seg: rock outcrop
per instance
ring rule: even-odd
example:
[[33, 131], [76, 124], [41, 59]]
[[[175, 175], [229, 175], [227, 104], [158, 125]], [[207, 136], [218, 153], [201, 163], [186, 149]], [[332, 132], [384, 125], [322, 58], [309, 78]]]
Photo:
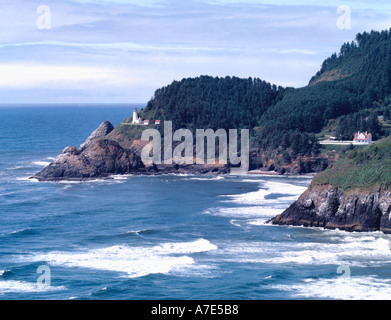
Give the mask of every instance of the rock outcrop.
[[363, 147], [354, 148], [327, 169], [315, 176], [309, 188], [289, 208], [269, 222], [278, 225], [289, 225], [311, 227], [321, 227], [329, 229], [339, 229], [349, 231], [380, 231], [391, 234], [391, 137], [377, 141], [375, 144]]
[[341, 230], [362, 232], [367, 231], [381, 231], [385, 233], [391, 233], [391, 191], [380, 191], [375, 192], [371, 191], [355, 190], [345, 191], [330, 185], [311, 185], [309, 189], [299, 197], [300, 198], [281, 214], [269, 221], [276, 225], [286, 225], [310, 227], [320, 227], [328, 229], [341, 229]]
[[145, 169], [140, 157], [135, 154], [124, 149], [117, 143], [113, 141], [101, 139], [94, 139], [89, 142], [87, 147], [81, 151], [75, 147], [66, 147], [62, 153], [48, 166], [38, 173], [31, 177], [43, 181], [76, 180], [84, 180], [108, 177], [115, 174], [125, 174], [137, 172]]
[[79, 152], [80, 152], [84, 151], [87, 147], [91, 145], [92, 141], [104, 137], [114, 130], [114, 126], [108, 121], [104, 121], [86, 140], [79, 148]]
[[164, 165], [159, 165], [145, 166], [141, 159], [141, 151], [146, 142], [135, 139], [130, 140], [129, 148], [121, 146], [119, 142], [111, 139], [114, 135], [118, 141], [122, 140], [123, 136], [114, 134], [109, 136], [115, 130], [110, 122], [105, 121], [95, 130], [79, 148], [72, 146], [66, 147], [61, 154], [56, 157], [53, 162], [42, 170], [30, 178], [42, 181], [59, 181], [64, 180], [73, 181], [88, 180], [100, 178], [108, 178], [113, 175], [128, 174], [144, 174], [148, 175], [155, 174], [175, 173], [198, 174], [225, 174], [229, 173], [229, 168], [225, 165]]

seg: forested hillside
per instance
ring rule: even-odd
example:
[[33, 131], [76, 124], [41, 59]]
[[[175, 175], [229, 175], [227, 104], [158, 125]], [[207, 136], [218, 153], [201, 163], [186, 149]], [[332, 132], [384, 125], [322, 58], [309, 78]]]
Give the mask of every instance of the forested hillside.
[[[243, 79], [235, 77], [220, 78], [207, 76], [183, 79], [157, 90], [145, 109], [141, 113], [143, 118], [149, 119], [172, 120], [175, 128], [251, 129], [252, 150], [258, 150], [259, 154], [267, 152], [269, 157], [282, 160], [286, 165], [301, 156], [316, 157], [320, 152], [317, 140], [325, 130], [341, 139], [352, 140], [354, 132], [361, 131], [371, 131], [376, 140], [388, 135], [391, 119], [391, 31], [374, 32], [357, 34], [355, 41], [343, 44], [339, 53], [335, 53], [323, 62], [319, 71], [310, 81], [308, 86], [299, 89], [278, 87], [267, 82], [256, 78]], [[379, 116], [383, 116], [382, 123], [378, 123]]]
[[174, 128], [182, 128], [187, 127], [219, 129], [247, 128], [251, 129], [258, 125], [261, 117], [264, 112], [282, 98], [284, 94], [284, 89], [271, 84], [256, 78], [243, 79], [236, 77], [228, 77], [222, 78], [206, 76], [184, 79], [180, 81], [175, 81], [171, 84], [156, 91], [154, 97], [143, 111], [142, 117], [154, 120], [158, 119], [163, 120], [167, 119], [173, 121]]
[[282, 100], [268, 110], [262, 117], [261, 124], [263, 129], [261, 135], [262, 141], [261, 148], [275, 148], [281, 145], [284, 135], [289, 135], [296, 130], [308, 133], [319, 133], [333, 119], [338, 119], [337, 134], [339, 138], [352, 139], [352, 134], [359, 130], [371, 131], [378, 139], [385, 134], [376, 123], [377, 117], [382, 114], [385, 108], [382, 104], [384, 100], [391, 92], [391, 31], [376, 32], [357, 34], [356, 42], [346, 43], [342, 46], [339, 54], [334, 54], [323, 62], [321, 69], [311, 80], [309, 85], [303, 88], [286, 90], [286, 94]]

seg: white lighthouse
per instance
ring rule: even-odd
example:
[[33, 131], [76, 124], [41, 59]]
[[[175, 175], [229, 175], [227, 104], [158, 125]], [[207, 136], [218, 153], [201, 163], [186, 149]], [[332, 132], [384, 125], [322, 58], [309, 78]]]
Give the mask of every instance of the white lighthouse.
[[141, 124], [143, 122], [141, 118], [138, 115], [137, 109], [135, 106], [133, 113], [133, 117], [132, 124]]

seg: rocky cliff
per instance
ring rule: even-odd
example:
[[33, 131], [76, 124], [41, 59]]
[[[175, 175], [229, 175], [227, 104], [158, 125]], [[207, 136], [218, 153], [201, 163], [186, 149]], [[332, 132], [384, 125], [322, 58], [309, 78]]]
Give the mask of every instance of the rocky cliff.
[[320, 227], [328, 229], [339, 229], [349, 231], [381, 231], [385, 233], [391, 233], [391, 192], [387, 191], [383, 192], [379, 190], [375, 192], [359, 190], [344, 191], [331, 185], [320, 186], [312, 185], [304, 194], [284, 212], [271, 220], [272, 224], [312, 227]]
[[38, 173], [31, 177], [43, 181], [74, 180], [83, 180], [103, 177], [107, 177], [114, 174], [122, 174], [136, 172], [145, 168], [139, 156], [121, 147], [116, 141], [102, 139], [114, 129], [110, 122], [105, 121], [95, 130], [79, 148], [72, 146], [66, 147], [60, 155], [56, 157], [54, 161], [48, 166]]
[[229, 168], [225, 165], [159, 165], [145, 166], [141, 159], [141, 150], [149, 142], [142, 142], [140, 139], [143, 128], [140, 126], [125, 126], [122, 124], [114, 128], [110, 122], [104, 121], [87, 139], [79, 148], [72, 146], [66, 147], [61, 154], [57, 156], [51, 164], [31, 177], [40, 181], [87, 180], [101, 178], [107, 178], [113, 175], [122, 174], [163, 174], [168, 173], [211, 174], [222, 174], [229, 173]]
[[285, 211], [268, 222], [278, 225], [289, 225], [311, 227], [321, 227], [331, 229], [339, 229], [349, 231], [380, 231], [391, 234], [391, 137], [380, 141], [372, 146], [356, 148], [349, 153], [345, 158], [341, 159], [325, 171], [316, 175], [307, 191]]

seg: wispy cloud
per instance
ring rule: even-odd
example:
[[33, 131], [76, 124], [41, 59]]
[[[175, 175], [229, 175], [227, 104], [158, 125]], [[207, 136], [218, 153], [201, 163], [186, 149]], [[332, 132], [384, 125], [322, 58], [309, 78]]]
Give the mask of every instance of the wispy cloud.
[[[352, 19], [352, 28], [348, 30], [338, 30], [336, 23], [338, 17], [337, 8], [342, 2], [335, 0], [330, 1], [280, 0], [194, 0], [190, 1], [168, 0], [52, 0], [48, 3], [51, 10], [51, 30], [38, 30], [36, 24], [38, 3], [26, 0], [3, 0], [0, 9], [3, 14], [0, 24], [1, 35], [0, 44], [0, 97], [3, 101], [12, 101], [18, 91], [18, 97], [40, 99], [36, 93], [39, 87], [47, 89], [45, 99], [67, 98], [70, 102], [89, 98], [90, 102], [148, 100], [156, 88], [185, 77], [207, 74], [214, 76], [224, 76], [259, 77], [279, 85], [304, 86], [319, 68], [323, 60], [339, 49], [343, 42], [353, 40], [357, 32], [385, 29], [391, 26], [391, 3], [384, 1], [344, 1], [351, 7]], [[73, 92], [74, 96], [67, 94], [61, 94]]]
[[[161, 45], [145, 44], [129, 42], [121, 42], [113, 43], [105, 42], [99, 43], [77, 42], [46, 41], [40, 41], [38, 42], [10, 43], [0, 43], [0, 48], [21, 47], [32, 47], [36, 46], [57, 47], [66, 47], [83, 49], [102, 50], [131, 51], [146, 51], [148, 52], [153, 51], [174, 52], [197, 51], [215, 52], [216, 51], [240, 51], [240, 48], [220, 47], [211, 47], [189, 46], [180, 44], [174, 45]], [[305, 54], [310, 54], [312, 53], [302, 52]], [[289, 49], [286, 53], [290, 52]]]
[[101, 81], [109, 82], [117, 79], [110, 69], [100, 68], [95, 68], [80, 66], [64, 66], [60, 65], [48, 66], [44, 64], [19, 64], [0, 64], [0, 74], [5, 75], [0, 77], [0, 87], [34, 88], [38, 86], [44, 86], [48, 87], [52, 86], [55, 82], [59, 82], [63, 85], [68, 83], [77, 83], [82, 84], [86, 81], [94, 82]]

